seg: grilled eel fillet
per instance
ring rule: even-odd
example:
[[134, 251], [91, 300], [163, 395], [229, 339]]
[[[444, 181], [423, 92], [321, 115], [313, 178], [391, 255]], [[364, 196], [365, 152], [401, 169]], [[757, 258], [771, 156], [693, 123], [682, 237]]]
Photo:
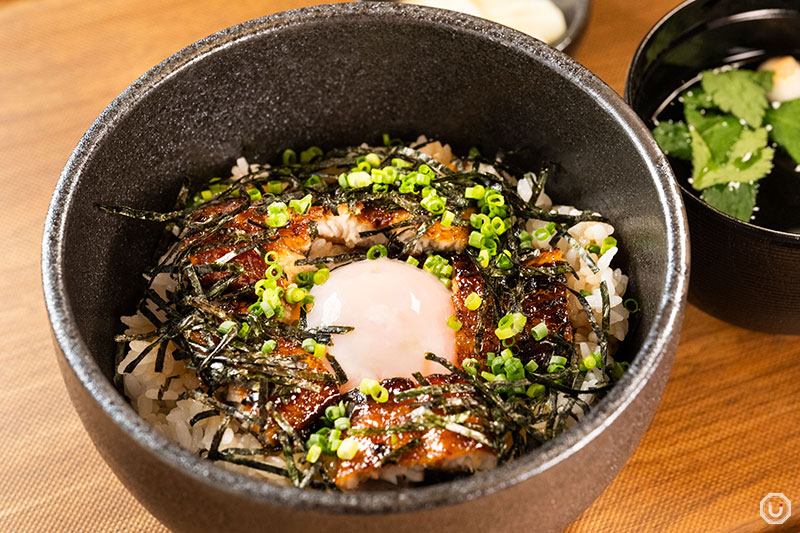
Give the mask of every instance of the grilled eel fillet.
[[[352, 488], [365, 479], [374, 478], [391, 479], [401, 475], [420, 478], [425, 469], [456, 470], [477, 470], [492, 467], [496, 461], [493, 451], [485, 445], [446, 429], [399, 433], [394, 445], [390, 435], [358, 436], [360, 454], [350, 461], [342, 461], [335, 475], [336, 484], [342, 488]], [[499, 349], [498, 339], [493, 335], [495, 298], [505, 299], [508, 295], [490, 295], [482, 277], [469, 257], [462, 253], [453, 258], [453, 303], [462, 326], [455, 336], [458, 367], [466, 357], [476, 357], [483, 365], [487, 353]], [[292, 214], [289, 225], [277, 230], [277, 238], [265, 239], [260, 249], [275, 252], [281, 265], [291, 280], [299, 270], [294, 262], [308, 255], [316, 235], [336, 240], [335, 230], [326, 235], [316, 230], [318, 225], [330, 224], [333, 217], [347, 217], [363, 231], [380, 228], [412, 217], [404, 210], [389, 212], [376, 207], [359, 206], [356, 214], [341, 208], [336, 215], [316, 205], [305, 215]], [[530, 329], [543, 320], [552, 331], [569, 340], [573, 337], [568, 318], [567, 295], [563, 275], [552, 278], [534, 277], [528, 278], [519, 304], [528, 321], [518, 341], [522, 361], [535, 360], [540, 366], [546, 365], [545, 356], [547, 348], [531, 338]], [[232, 241], [236, 234], [262, 232], [266, 216], [254, 205], [238, 214], [224, 226], [225, 231], [207, 235], [201, 233], [186, 241], [202, 250], [189, 257], [194, 265], [209, 264], [224, 258], [245, 268], [227, 289], [232, 291], [251, 285], [262, 278], [267, 265], [260, 254], [252, 249], [230, 257], [238, 248]], [[273, 396], [267, 399], [292, 427], [300, 431], [315, 421], [325, 408], [341, 397], [336, 385], [320, 383], [320, 392], [298, 390], [290, 394]], [[394, 393], [414, 387], [410, 380], [398, 378], [383, 383], [390, 392], [390, 401], [383, 405], [362, 398], [353, 411], [351, 422], [353, 428], [374, 427], [399, 424], [410, 416], [413, 401], [394, 402]], [[326, 363], [310, 356], [294, 341], [279, 338], [275, 356], [303, 355], [309, 371], [331, 372]], [[467, 229], [463, 227], [443, 228], [433, 224], [424, 235], [432, 241], [457, 243], [461, 250], [466, 241]], [[227, 400], [254, 414], [258, 414], [257, 392], [230, 385]], [[242, 200], [237, 199], [198, 210], [198, 222], [240, 207]], [[549, 250], [530, 260], [529, 266], [554, 266], [562, 262], [561, 250]], [[382, 464], [386, 454], [415, 438], [421, 438], [421, 444], [390, 464]], [[466, 308], [465, 299], [472, 292], [478, 293], [485, 304], [472, 312]], [[284, 321], [291, 323], [299, 319], [299, 306], [286, 305]], [[265, 437], [275, 444], [276, 424], [266, 415]], [[207, 288], [227, 274], [216, 272], [204, 275], [200, 282]], [[431, 384], [451, 382], [453, 376], [429, 376]], [[250, 302], [246, 298], [235, 304], [231, 311], [242, 311]], [[346, 239], [340, 237], [339, 242], [349, 244]], [[287, 278], [279, 282], [288, 285]]]
[[[474, 358], [484, 365], [488, 352], [497, 352], [502, 349], [497, 338], [493, 333], [497, 321], [494, 315], [495, 298], [500, 298], [504, 306], [508, 304], [509, 294], [490, 294], [477, 268], [467, 255], [461, 254], [453, 259], [454, 272], [452, 279], [453, 300], [457, 317], [463, 326], [456, 334], [456, 348], [457, 362], [460, 367], [466, 358]], [[548, 347], [532, 338], [531, 329], [541, 322], [545, 322], [550, 332], [555, 332], [568, 341], [572, 340], [573, 331], [569, 321], [566, 280], [563, 275], [552, 277], [530, 277], [525, 280], [524, 289], [518, 302], [521, 312], [528, 318], [524, 330], [517, 338], [518, 355], [524, 364], [533, 359], [540, 367], [547, 365]], [[525, 266], [544, 267], [554, 267], [563, 263], [561, 249], [543, 250], [539, 255], [527, 261]], [[467, 309], [465, 300], [473, 291], [482, 298], [482, 306], [473, 311]]]
[[[490, 469], [496, 465], [496, 456], [492, 448], [473, 439], [443, 428], [432, 428], [423, 430], [355, 436], [359, 450], [353, 459], [340, 461], [334, 477], [337, 486], [342, 489], [353, 489], [366, 479], [381, 479], [394, 482], [400, 477], [421, 482], [425, 470], [469, 471]], [[378, 403], [359, 393], [351, 417], [351, 434], [355, 430], [396, 426], [413, 423], [418, 406], [427, 402], [429, 398], [424, 396], [398, 401], [395, 394], [416, 387], [414, 381], [404, 378], [394, 378], [383, 381], [383, 385], [389, 392], [389, 400], [385, 403]], [[428, 376], [427, 380], [432, 386], [459, 382], [459, 377], [450, 374]], [[419, 444], [398, 456], [394, 452], [415, 439], [419, 439]], [[465, 393], [453, 393], [445, 396], [455, 397], [465, 395]], [[464, 422], [474, 422], [474, 416], [470, 415]]]

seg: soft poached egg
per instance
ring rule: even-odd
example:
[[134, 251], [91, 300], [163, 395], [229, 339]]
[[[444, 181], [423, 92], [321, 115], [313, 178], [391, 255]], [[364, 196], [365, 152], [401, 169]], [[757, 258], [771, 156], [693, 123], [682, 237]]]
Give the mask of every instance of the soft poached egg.
[[336, 358], [348, 377], [348, 382], [341, 387], [342, 392], [357, 387], [364, 378], [380, 380], [395, 377], [412, 377], [412, 372], [420, 372], [424, 375], [446, 371], [441, 365], [424, 359], [425, 353], [430, 351], [453, 362], [455, 355], [455, 332], [446, 325], [448, 317], [454, 314], [451, 292], [433, 275], [421, 269], [395, 259], [382, 258], [355, 262], [332, 270], [327, 282], [311, 289], [316, 303], [307, 317], [309, 328], [335, 325], [355, 327], [353, 331], [332, 336], [333, 345], [329, 351]]

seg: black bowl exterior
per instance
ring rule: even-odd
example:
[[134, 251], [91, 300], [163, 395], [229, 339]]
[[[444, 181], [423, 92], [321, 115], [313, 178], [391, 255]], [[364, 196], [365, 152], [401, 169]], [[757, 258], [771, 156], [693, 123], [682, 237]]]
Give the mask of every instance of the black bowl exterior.
[[[48, 214], [43, 243], [43, 284], [64, 377], [76, 408], [102, 456], [132, 493], [162, 522], [175, 531], [216, 531], [230, 527], [304, 532], [314, 527], [401, 530], [502, 530], [528, 523], [543, 531], [561, 529], [578, 516], [616, 475], [647, 427], [661, 395], [676, 349], [687, 284], [688, 246], [684, 213], [669, 167], [640, 120], [607, 86], [565, 55], [529, 37], [488, 22], [443, 11], [383, 3], [360, 3], [310, 8], [259, 19], [220, 32], [181, 51], [140, 78], [106, 109], [81, 141], [62, 174]], [[93, 205], [98, 201], [167, 210], [185, 177], [206, 177], [222, 172], [242, 153], [252, 160], [274, 157], [284, 148], [318, 144], [327, 148], [366, 141], [378, 143], [383, 132], [408, 138], [423, 132], [451, 142], [460, 153], [477, 144], [486, 154], [500, 148], [517, 149], [523, 158], [557, 160], [563, 168], [548, 188], [555, 200], [600, 209], [614, 221], [620, 237], [622, 259], [631, 276], [630, 291], [641, 299], [643, 318], [625, 346], [633, 368], [580, 425], [530, 455], [486, 473], [424, 488], [362, 493], [328, 493], [275, 486], [220, 467], [179, 448], [139, 418], [111, 382], [118, 316], [131, 313], [143, 287], [136, 280], [151, 260], [159, 233], [156, 226], [102, 214]]]
[[[692, 275], [690, 285], [690, 300], [709, 313], [738, 326], [771, 333], [800, 333], [800, 234], [772, 230], [739, 221], [707, 205], [681, 182], [681, 189], [689, 220], [691, 237]], [[626, 100], [651, 127], [658, 107], [678, 88], [703, 70], [729, 63], [775, 55], [800, 54], [800, 4], [792, 0], [698, 0], [683, 4], [662, 19], [650, 32], [639, 46], [629, 69], [625, 92]], [[770, 185], [767, 177], [761, 186]], [[799, 188], [795, 185], [795, 197]]]

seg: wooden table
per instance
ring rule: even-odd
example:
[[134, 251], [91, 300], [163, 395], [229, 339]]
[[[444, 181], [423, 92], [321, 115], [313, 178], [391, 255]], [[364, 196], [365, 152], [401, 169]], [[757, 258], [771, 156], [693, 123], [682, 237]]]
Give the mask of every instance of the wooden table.
[[[127, 0], [0, 0], [0, 176], [2, 180], [0, 313], [0, 531], [164, 531], [163, 527], [127, 493], [93, 448], [67, 398], [57, 367], [40, 287], [40, 239], [45, 212], [58, 175], [78, 139], [109, 101], [152, 65], [195, 40], [235, 23], [304, 4], [296, 1], [175, 0], [155, 2]], [[800, 337], [762, 335], [727, 325], [689, 305], [677, 358], [658, 412], [644, 440], [616, 480], [568, 531], [709, 531], [800, 530], [800, 420], [795, 403], [800, 396]], [[596, 0], [587, 33], [573, 55], [621, 93], [624, 77], [635, 47], [655, 21], [676, 4], [676, 0]], [[769, 492], [782, 492], [796, 501], [795, 516], [782, 527], [766, 525], [759, 515], [759, 501]]]

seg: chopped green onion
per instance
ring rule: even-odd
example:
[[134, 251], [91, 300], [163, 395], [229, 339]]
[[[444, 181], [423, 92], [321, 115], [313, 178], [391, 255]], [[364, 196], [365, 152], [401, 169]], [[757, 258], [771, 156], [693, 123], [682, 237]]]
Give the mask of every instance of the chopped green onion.
[[324, 412], [324, 416], [330, 421], [334, 421], [340, 417], [344, 416], [345, 412], [343, 402], [339, 402], [339, 404], [334, 404], [327, 407]]
[[307, 287], [313, 284], [313, 273], [308, 271], [304, 271], [298, 273], [296, 277], [296, 281], [299, 286], [303, 287]]
[[329, 279], [330, 275], [330, 270], [327, 268], [319, 268], [313, 275], [313, 283], [316, 285], [321, 285], [325, 283]]
[[359, 386], [359, 390], [362, 394], [369, 395], [373, 389], [380, 386], [380, 383], [376, 380], [368, 378], [363, 378]]
[[295, 151], [290, 149], [285, 149], [282, 155], [282, 161], [284, 166], [293, 165], [297, 163], [297, 155]]
[[291, 304], [295, 304], [301, 302], [305, 297], [308, 294], [306, 290], [298, 287], [290, 287], [286, 293], [286, 301]]
[[289, 221], [289, 216], [285, 213], [280, 213], [282, 214], [269, 215], [266, 221], [267, 225], [271, 227], [282, 227], [287, 225]]
[[350, 419], [344, 416], [337, 418], [334, 422], [334, 427], [340, 431], [344, 431], [351, 428]]
[[485, 249], [481, 249], [478, 255], [478, 262], [482, 268], [487, 268], [489, 264], [490, 258], [490, 254], [489, 250]]
[[539, 366], [535, 361], [532, 360], [525, 364], [525, 368], [528, 372], [532, 374], [535, 373]]
[[436, 215], [444, 213], [446, 203], [446, 199], [439, 196], [433, 192], [432, 192], [420, 202], [420, 205], [431, 213]]
[[491, 219], [491, 228], [496, 235], [500, 235], [505, 232], [507, 228], [503, 219], [499, 217], [495, 217]]
[[450, 278], [454, 269], [445, 258], [436, 254], [431, 254], [426, 259], [423, 265], [424, 270], [440, 278]]
[[268, 251], [264, 256], [264, 261], [269, 264], [272, 263], [277, 263], [279, 257], [277, 253], [274, 251]]
[[369, 248], [366, 255], [368, 260], [373, 260], [384, 257], [388, 256], [388, 251], [386, 246], [378, 244], [373, 246]]
[[359, 391], [363, 394], [371, 396], [376, 401], [380, 403], [386, 403], [389, 398], [388, 390], [385, 388], [376, 380], [368, 378], [363, 378], [359, 386]]
[[249, 323], [245, 322], [243, 322], [237, 335], [240, 338], [245, 338], [250, 328], [250, 327]]
[[270, 263], [268, 267], [265, 272], [265, 278], [269, 280], [275, 280], [281, 278], [283, 274], [283, 268], [279, 264], [275, 263]]
[[591, 355], [585, 358], [584, 358], [581, 364], [581, 370], [590, 370], [596, 367], [597, 363], [596, 359], [592, 356]]
[[304, 214], [310, 209], [312, 199], [312, 195], [309, 194], [298, 200], [296, 199], [290, 200], [289, 204], [289, 208], [293, 209], [297, 214]]
[[255, 292], [256, 296], [261, 297], [267, 288], [274, 288], [278, 285], [274, 279], [266, 280], [268, 279], [262, 279], [257, 281], [254, 287]]
[[523, 229], [518, 235], [520, 242], [520, 249], [529, 249], [533, 247], [532, 240], [533, 242], [533, 236]]
[[354, 437], [348, 437], [342, 441], [338, 447], [337, 452], [337, 457], [343, 460], [351, 460], [355, 457], [357, 453], [359, 448], [358, 443]]
[[533, 234], [533, 235], [537, 240], [542, 241], [543, 241], [549, 238], [551, 234], [548, 232], [546, 228], [538, 228]]
[[327, 346], [324, 344], [320, 343], [316, 343], [314, 347], [313, 354], [314, 358], [320, 359], [326, 355], [327, 350]]
[[275, 195], [280, 194], [283, 190], [284, 183], [281, 181], [269, 181], [267, 184], [267, 189], [269, 193]]
[[475, 292], [471, 292], [465, 300], [465, 305], [469, 310], [473, 311], [478, 309], [482, 305], [482, 300], [480, 296]]
[[481, 249], [481, 244], [483, 241], [483, 236], [480, 232], [476, 231], [472, 231], [469, 236], [468, 240], [468, 244], [473, 247]]
[[499, 254], [496, 260], [496, 264], [498, 268], [505, 270], [511, 269], [513, 266], [513, 262], [510, 256], [510, 252], [508, 250], [504, 250], [502, 254]]
[[514, 331], [510, 328], [497, 328], [496, 330], [495, 328], [495, 333], [498, 338], [502, 340], [512, 337], [515, 335]]
[[586, 248], [587, 251], [591, 253], [597, 254], [599, 255], [601, 251], [601, 249], [598, 245], [594, 244], [589, 244]]
[[611, 370], [611, 373], [614, 379], [620, 379], [627, 370], [629, 369], [630, 365], [629, 363], [622, 361], [624, 362], [615, 362]]
[[469, 149], [468, 156], [470, 159], [474, 159], [481, 156], [480, 151], [474, 146]]
[[322, 184], [322, 180], [319, 175], [313, 174], [315, 175], [312, 175], [304, 181], [304, 186], [307, 187], [316, 187]]
[[289, 221], [290, 217], [288, 213], [286, 204], [282, 202], [278, 202], [271, 204], [268, 208], [268, 214], [266, 222], [269, 227], [281, 227], [286, 225]]
[[347, 182], [350, 187], [357, 188], [366, 187], [372, 184], [372, 180], [371, 175], [366, 172], [362, 171], [356, 171], [358, 172], [353, 172], [347, 175]]
[[543, 384], [537, 384], [533, 384], [529, 386], [526, 392], [526, 395], [531, 398], [538, 397], [544, 395], [546, 388]]
[[399, 158], [393, 158], [391, 161], [391, 165], [396, 168], [400, 169], [409, 168], [413, 166], [413, 164], [409, 162]]
[[505, 361], [504, 366], [505, 373], [508, 379], [513, 381], [521, 379], [524, 379], [524, 368], [521, 362], [518, 358], [512, 356], [508, 356]]
[[472, 187], [467, 187], [465, 190], [465, 197], [470, 199], [479, 200], [483, 199], [486, 191], [483, 185], [476, 185]]
[[483, 199], [485, 203], [490, 209], [499, 207], [505, 205], [505, 200], [502, 194], [498, 191], [492, 189], [486, 191]]
[[371, 153], [366, 156], [365, 157], [365, 161], [371, 165], [373, 167], [378, 167], [381, 162], [381, 157], [374, 153]]
[[462, 366], [464, 370], [474, 376], [477, 375], [477, 371], [479, 363], [477, 359], [473, 358], [467, 358], [462, 361]]
[[230, 330], [236, 326], [236, 322], [232, 321], [224, 321], [218, 326], [217, 331], [221, 334], [227, 334]]
[[580, 289], [580, 294], [585, 297], [593, 295], [592, 294], [590, 291], [583, 289], [581, 291]]
[[504, 339], [522, 332], [527, 322], [527, 317], [521, 313], [516, 312], [514, 313], [508, 313], [499, 320], [498, 325], [498, 330], [508, 330], [512, 334], [504, 337], [497, 336], [502, 340]]
[[441, 221], [441, 225], [445, 227], [449, 227], [453, 225], [452, 224], [455, 218], [455, 214], [448, 210], [443, 213]]
[[315, 159], [323, 155], [323, 151], [317, 146], [312, 146], [306, 150], [302, 151], [300, 155], [300, 163], [304, 165], [311, 163]]
[[564, 357], [555, 355], [551, 357], [547, 370], [548, 373], [554, 373], [565, 369], [565, 364], [567, 363], [567, 359]]
[[493, 381], [497, 378], [496, 377], [495, 375], [489, 372], [483, 371], [482, 373], [481, 371], [481, 376], [487, 381]]
[[481, 229], [484, 225], [488, 224], [490, 220], [488, 216], [484, 214], [474, 213], [470, 215], [470, 223], [473, 227], [477, 229]]
[[277, 343], [275, 340], [269, 339], [268, 338], [263, 344], [261, 348], [261, 352], [265, 354], [268, 354], [273, 352], [277, 347]]
[[307, 338], [303, 340], [301, 345], [303, 350], [309, 353], [314, 353], [317, 344], [315, 340], [312, 338]]
[[462, 324], [455, 315], [450, 315], [452, 316], [449, 316], [446, 323], [449, 328], [455, 331], [459, 331], [461, 329], [462, 325]]
[[408, 256], [405, 262], [415, 267], [419, 265], [419, 260], [418, 260], [412, 256]]
[[481, 242], [481, 249], [486, 249], [490, 255], [495, 255], [498, 242], [494, 237], [490, 237], [484, 236]]
[[261, 312], [266, 316], [264, 317], [268, 319], [276, 314], [275, 308], [267, 301], [261, 301], [259, 305]]
[[600, 251], [600, 255], [602, 255], [612, 248], [617, 246], [617, 240], [613, 237], [609, 236], [604, 239]]
[[322, 448], [319, 445], [315, 444], [309, 448], [306, 458], [309, 463], [316, 463], [320, 457], [322, 452]]
[[533, 336], [534, 340], [539, 341], [545, 338], [549, 333], [548, 327], [545, 322], [541, 322], [535, 326], [531, 330], [531, 335]]
[[624, 300], [623, 305], [629, 313], [633, 314], [639, 311], [640, 309], [638, 301], [632, 298]]
[[256, 202], [262, 199], [262, 195], [260, 190], [256, 187], [254, 187], [246, 190], [247, 193], [250, 198], [251, 202]]

